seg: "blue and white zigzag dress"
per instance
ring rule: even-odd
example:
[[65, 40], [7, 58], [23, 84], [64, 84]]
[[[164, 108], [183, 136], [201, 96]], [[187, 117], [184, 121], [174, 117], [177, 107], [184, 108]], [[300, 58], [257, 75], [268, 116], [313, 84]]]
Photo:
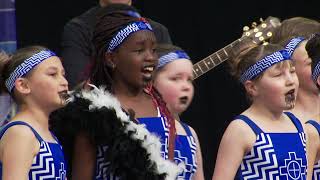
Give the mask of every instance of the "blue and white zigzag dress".
[[[62, 148], [59, 143], [54, 143], [44, 141], [38, 133], [28, 124], [24, 122], [20, 121], [15, 121], [9, 123], [2, 128], [0, 132], [0, 137], [1, 139], [7, 129], [13, 126], [18, 125], [22, 125], [27, 126], [31, 129], [38, 140], [40, 144], [40, 148], [38, 154], [34, 157], [28, 176], [30, 180], [66, 180], [66, 165]], [[2, 164], [0, 161], [0, 180], [2, 179]]]
[[[192, 135], [190, 128], [185, 124], [181, 123], [185, 130], [187, 135], [177, 135], [175, 142], [175, 149], [174, 160], [177, 164], [182, 163], [187, 167], [184, 170], [177, 178], [179, 180], [183, 179], [184, 180], [191, 180], [193, 176], [197, 169], [196, 156], [196, 143], [195, 139]], [[158, 117], [148, 117], [138, 118], [139, 123], [145, 124], [150, 133], [154, 133], [160, 137], [162, 145], [162, 157], [168, 159], [169, 134], [169, 130], [167, 122], [160, 114], [159, 109], [158, 110]], [[108, 146], [100, 146], [97, 150], [95, 180], [119, 180], [119, 178], [115, 176], [111, 173], [108, 173], [108, 168], [110, 164], [104, 161], [104, 153]]]
[[267, 133], [262, 131], [254, 122], [244, 115], [241, 115], [236, 118], [242, 120], [248, 124], [255, 133], [257, 137], [256, 141], [249, 153], [245, 155], [237, 173], [236, 179], [251, 180], [261, 179], [268, 180], [305, 180], [307, 171], [306, 144], [305, 134], [300, 121], [292, 114], [286, 112], [285, 114], [289, 117], [299, 131], [295, 133]]
[[[312, 179], [315, 180], [320, 180], [320, 159], [318, 162], [314, 164], [313, 173]], [[308, 123], [314, 126], [318, 132], [320, 137], [320, 126], [318, 122], [317, 124], [317, 122], [313, 120], [310, 120], [305, 123]]]

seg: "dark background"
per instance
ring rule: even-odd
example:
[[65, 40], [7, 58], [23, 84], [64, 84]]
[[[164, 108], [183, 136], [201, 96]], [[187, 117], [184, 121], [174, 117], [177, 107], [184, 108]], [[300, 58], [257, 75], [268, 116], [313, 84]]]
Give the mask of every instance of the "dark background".
[[[250, 25], [254, 21], [259, 21], [259, 18], [265, 18], [269, 16], [275, 16], [282, 20], [296, 16], [301, 16], [319, 20], [319, 13], [320, 2], [315, 0], [300, 1], [292, 0], [280, 0], [258, 1], [249, 0], [245, 1], [224, 1], [204, 0], [196, 2], [195, 1], [167, 0], [137, 0], [133, 3], [140, 11], [142, 15], [150, 18], [163, 24], [168, 28], [174, 43], [187, 51], [195, 63], [204, 58], [242, 36], [242, 28], [246, 25]], [[214, 167], [215, 160], [220, 140], [225, 129], [231, 119], [245, 109], [247, 105], [245, 95], [238, 82], [234, 80], [229, 74], [227, 65], [224, 63], [195, 80], [195, 95], [194, 100], [189, 109], [182, 115], [182, 119], [194, 128], [198, 134], [202, 150], [206, 179], [211, 179]], [[18, 47], [37, 44], [44, 45], [59, 53], [60, 49], [59, 43], [64, 24], [73, 17], [82, 13], [98, 3], [94, 0], [57, 0], [53, 1], [43, 0], [16, 0], [17, 31]]]

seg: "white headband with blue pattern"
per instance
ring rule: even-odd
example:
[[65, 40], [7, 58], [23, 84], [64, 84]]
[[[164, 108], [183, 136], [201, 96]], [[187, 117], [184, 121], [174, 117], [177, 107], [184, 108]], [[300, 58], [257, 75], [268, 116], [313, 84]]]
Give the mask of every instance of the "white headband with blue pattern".
[[258, 61], [247, 69], [241, 76], [240, 78], [240, 82], [243, 83], [248, 80], [252, 80], [253, 79], [270, 67], [275, 64], [282, 61], [286, 60], [290, 60], [290, 56], [288, 52], [285, 50], [279, 50], [281, 51], [277, 51], [269, 55]]
[[12, 91], [15, 85], [15, 81], [19, 78], [24, 76], [36, 66], [42, 62], [43, 61], [49, 58], [49, 57], [56, 56], [55, 53], [49, 50], [43, 50], [33, 55], [27, 59], [23, 61], [20, 65], [16, 67], [14, 71], [10, 74], [9, 78], [7, 79], [5, 83], [6, 87], [10, 93]]
[[285, 48], [288, 52], [290, 56], [292, 56], [294, 51], [298, 46], [301, 42], [305, 40], [305, 38], [301, 37], [294, 37], [296, 38], [292, 38], [288, 43]]
[[118, 32], [112, 39], [109, 44], [108, 49], [107, 47], [107, 52], [112, 52], [121, 44], [122, 44], [125, 39], [132, 33], [142, 30], [148, 30], [152, 31], [152, 28], [150, 24], [146, 22], [142, 21], [138, 21], [129, 24]]
[[312, 76], [313, 81], [317, 84], [317, 80], [320, 75], [320, 60], [315, 67], [313, 71]]
[[158, 63], [157, 68], [161, 68], [162, 67], [170, 62], [171, 62], [178, 59], [189, 59], [190, 61], [190, 58], [185, 51], [180, 50], [176, 50], [178, 51], [171, 52], [160, 57]]

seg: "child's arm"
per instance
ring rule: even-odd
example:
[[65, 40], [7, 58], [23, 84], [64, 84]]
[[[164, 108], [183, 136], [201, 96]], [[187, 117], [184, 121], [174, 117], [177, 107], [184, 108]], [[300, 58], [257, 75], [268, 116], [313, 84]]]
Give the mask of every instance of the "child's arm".
[[319, 134], [317, 130], [310, 124], [305, 124], [305, 129], [304, 127], [307, 137], [307, 158], [308, 162], [307, 175], [307, 179], [310, 180], [312, 179], [314, 165], [316, 162], [317, 152], [319, 151], [319, 147], [320, 143]]
[[75, 141], [72, 165], [72, 179], [77, 180], [92, 180], [94, 177], [94, 172], [96, 160], [96, 148], [90, 142], [88, 138], [85, 134], [79, 134], [75, 139]]
[[2, 166], [3, 166], [2, 173], [2, 180], [25, 180], [29, 179], [28, 174], [30, 170], [34, 157], [38, 153], [40, 148], [40, 144], [33, 133], [28, 126], [13, 126], [8, 129], [3, 136], [1, 140], [0, 147]]
[[233, 180], [242, 161], [246, 153], [249, 152], [256, 140], [256, 136], [249, 126], [244, 122], [239, 120], [234, 120], [236, 121], [232, 121], [226, 130], [221, 140], [217, 156], [216, 163], [212, 180]]
[[189, 126], [191, 130], [192, 134], [195, 139], [197, 147], [196, 154], [197, 169], [195, 175], [193, 176], [193, 180], [204, 180], [203, 163], [202, 159], [202, 155], [200, 146], [200, 142], [199, 141], [196, 133], [193, 128], [192, 128]]

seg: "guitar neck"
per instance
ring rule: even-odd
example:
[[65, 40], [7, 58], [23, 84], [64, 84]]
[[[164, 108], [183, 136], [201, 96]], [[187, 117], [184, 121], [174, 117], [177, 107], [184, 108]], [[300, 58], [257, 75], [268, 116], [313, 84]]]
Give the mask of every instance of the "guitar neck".
[[207, 72], [215, 67], [228, 59], [233, 53], [233, 49], [236, 44], [241, 43], [242, 39], [243, 38], [239, 38], [225, 47], [210, 55], [202, 60], [198, 62], [193, 65], [193, 69], [194, 79], [195, 79]]

